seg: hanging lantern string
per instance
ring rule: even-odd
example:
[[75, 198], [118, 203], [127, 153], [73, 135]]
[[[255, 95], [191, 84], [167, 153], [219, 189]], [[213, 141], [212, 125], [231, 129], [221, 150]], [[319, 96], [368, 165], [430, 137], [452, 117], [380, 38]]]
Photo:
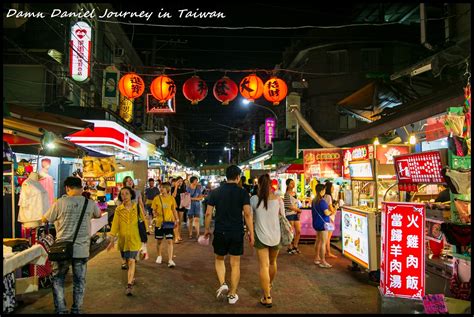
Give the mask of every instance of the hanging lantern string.
[[[167, 67], [166, 66], [161, 68], [163, 73], [167, 70], [180, 71], [184, 71], [184, 72], [172, 74], [167, 74], [169, 77], [186, 75], [206, 72], [223, 72], [224, 74], [231, 73], [252, 73], [263, 72], [269, 74], [275, 74], [278, 72], [300, 74], [300, 75], [317, 76], [336, 75], [339, 73], [320, 73], [306, 72], [288, 69], [277, 69], [279, 70], [271, 69], [224, 69], [220, 68], [210, 69], [183, 68]], [[156, 77], [156, 74], [137, 73], [137, 75], [143, 76]], [[140, 68], [157, 69], [157, 67], [147, 66], [140, 66]], [[95, 65], [110, 66], [109, 64], [101, 63], [95, 63]]]

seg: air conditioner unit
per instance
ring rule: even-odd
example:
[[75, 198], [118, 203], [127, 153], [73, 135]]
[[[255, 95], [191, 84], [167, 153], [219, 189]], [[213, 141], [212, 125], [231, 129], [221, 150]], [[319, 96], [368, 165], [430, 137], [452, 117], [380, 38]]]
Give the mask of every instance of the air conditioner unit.
[[114, 57], [123, 57], [125, 54], [125, 50], [122, 48], [115, 48], [114, 53]]

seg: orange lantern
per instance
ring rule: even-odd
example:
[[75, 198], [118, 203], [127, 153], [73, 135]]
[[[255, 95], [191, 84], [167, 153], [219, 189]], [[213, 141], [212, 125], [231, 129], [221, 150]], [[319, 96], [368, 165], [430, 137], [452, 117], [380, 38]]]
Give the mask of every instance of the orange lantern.
[[186, 99], [190, 100], [192, 105], [196, 105], [206, 97], [208, 92], [208, 88], [204, 80], [200, 79], [199, 76], [194, 76], [184, 82], [183, 89], [183, 95], [184, 95]]
[[121, 94], [129, 99], [139, 98], [144, 92], [145, 88], [144, 80], [141, 77], [134, 73], [128, 73], [119, 80], [118, 87]]
[[152, 94], [160, 103], [164, 103], [173, 98], [176, 93], [176, 86], [173, 80], [167, 76], [161, 75], [153, 80], [150, 87], [150, 90]]
[[250, 74], [252, 75], [247, 76], [240, 82], [239, 89], [240, 92], [243, 97], [251, 102], [261, 97], [263, 93], [263, 83], [261, 79], [255, 74]]
[[265, 83], [263, 93], [264, 97], [267, 101], [272, 102], [274, 106], [278, 105], [280, 101], [281, 101], [286, 97], [288, 90], [286, 83], [281, 79], [276, 77], [272, 77]]

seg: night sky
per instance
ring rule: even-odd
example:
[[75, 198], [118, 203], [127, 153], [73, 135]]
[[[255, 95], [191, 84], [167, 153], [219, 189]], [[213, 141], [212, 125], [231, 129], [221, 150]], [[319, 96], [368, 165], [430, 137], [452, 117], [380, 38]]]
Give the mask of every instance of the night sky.
[[[143, 26], [122, 25], [146, 66], [153, 66], [149, 58], [148, 65], [145, 51], [151, 51], [153, 35], [157, 36], [156, 48], [158, 47], [156, 64], [179, 68], [216, 69], [274, 69], [275, 65], [281, 63], [283, 52], [293, 41], [303, 38], [310, 29], [282, 30], [236, 30], [154, 27], [149, 24], [219, 26], [275, 26], [334, 25], [350, 23], [353, 13], [350, 5], [339, 5], [333, 8], [320, 6], [307, 2], [292, 6], [289, 2], [275, 3], [241, 3], [234, 1], [220, 2], [216, 5], [192, 5], [188, 2], [174, 1], [153, 5], [145, 4], [135, 5], [131, 2], [113, 5], [116, 11], [155, 11], [154, 17], [147, 21], [143, 19], [118, 19], [122, 21], [143, 23], [149, 25]], [[212, 120], [233, 127], [249, 110], [242, 105], [240, 95], [227, 107], [222, 106], [213, 96], [212, 89], [215, 82], [224, 75], [222, 71], [216, 72], [196, 72], [200, 77], [205, 80], [209, 88], [208, 97], [194, 107], [182, 94], [182, 85], [192, 74], [172, 77], [178, 85], [176, 122], [183, 122], [192, 135], [187, 141], [191, 149], [201, 149], [193, 152], [199, 161], [203, 161], [205, 153], [199, 145], [205, 142], [210, 143], [207, 147], [209, 154], [222, 155], [229, 129], [212, 124]], [[178, 17], [180, 9], [187, 9], [198, 12], [197, 7], [201, 11], [219, 11], [225, 13], [226, 19], [187, 19]], [[238, 84], [248, 73], [226, 73]], [[158, 18], [156, 13], [169, 11], [173, 18]], [[169, 74], [183, 73], [183, 70], [168, 70]], [[258, 73], [265, 80], [265, 73]]]

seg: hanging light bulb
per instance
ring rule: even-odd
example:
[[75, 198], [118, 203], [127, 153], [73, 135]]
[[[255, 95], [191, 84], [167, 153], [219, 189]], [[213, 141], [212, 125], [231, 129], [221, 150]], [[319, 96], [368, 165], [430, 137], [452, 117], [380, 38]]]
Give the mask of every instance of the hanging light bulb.
[[416, 136], [412, 134], [411, 136], [410, 134], [409, 140], [409, 144], [414, 145], [418, 142], [417, 141]]
[[373, 142], [374, 145], [379, 145], [380, 143], [378, 137], [376, 137]]

